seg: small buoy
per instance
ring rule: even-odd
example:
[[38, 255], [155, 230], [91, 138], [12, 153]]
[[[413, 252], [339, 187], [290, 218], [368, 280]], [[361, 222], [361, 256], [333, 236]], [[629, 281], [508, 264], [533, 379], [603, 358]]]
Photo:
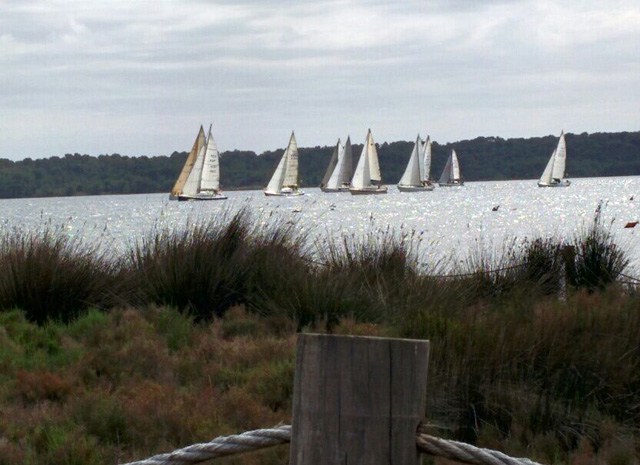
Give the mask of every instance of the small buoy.
[[629, 200], [632, 201], [634, 200], [634, 196], [631, 196]]
[[498, 211], [498, 210], [500, 206], [501, 205], [497, 205], [493, 207], [492, 210], [493, 211]]
[[636, 221], [632, 221], [634, 222], [629, 222], [623, 227], [626, 228], [633, 228], [640, 222]]

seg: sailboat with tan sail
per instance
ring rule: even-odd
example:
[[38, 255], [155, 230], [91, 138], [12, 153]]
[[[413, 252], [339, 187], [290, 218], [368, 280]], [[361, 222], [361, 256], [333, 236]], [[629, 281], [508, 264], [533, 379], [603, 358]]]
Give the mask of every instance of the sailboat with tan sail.
[[191, 200], [223, 200], [227, 198], [220, 189], [219, 153], [212, 135], [211, 125], [207, 137], [204, 137], [204, 131], [201, 127], [193, 147], [170, 195], [170, 199], [182, 201]]

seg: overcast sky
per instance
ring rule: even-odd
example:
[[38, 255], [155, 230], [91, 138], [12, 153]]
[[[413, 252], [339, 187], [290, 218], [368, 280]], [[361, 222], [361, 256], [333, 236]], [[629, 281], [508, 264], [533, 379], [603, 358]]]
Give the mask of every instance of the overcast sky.
[[350, 133], [353, 143], [362, 143], [369, 127], [376, 141], [413, 140], [418, 132], [442, 143], [483, 136], [530, 137], [566, 132], [640, 131], [640, 1], [636, 0], [437, 0], [343, 0], [323, 1], [285, 0], [90, 0], [0, 0], [0, 158], [20, 159], [59, 156], [68, 153], [142, 155], [161, 155], [190, 150], [200, 124], [213, 124], [213, 134], [221, 150], [271, 150], [285, 146], [293, 129], [300, 146], [330, 145]]

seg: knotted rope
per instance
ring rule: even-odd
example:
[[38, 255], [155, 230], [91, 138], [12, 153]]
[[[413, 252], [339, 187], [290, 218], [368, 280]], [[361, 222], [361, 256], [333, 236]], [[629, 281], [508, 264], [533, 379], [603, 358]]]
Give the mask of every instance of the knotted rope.
[[[173, 452], [154, 456], [144, 460], [128, 463], [122, 465], [183, 465], [194, 464], [229, 455], [253, 451], [273, 446], [289, 443], [291, 439], [291, 425], [281, 425], [273, 428], [249, 431], [242, 434], [218, 437], [207, 443], [195, 444]], [[477, 465], [541, 465], [527, 458], [514, 458], [500, 452], [476, 447], [465, 443], [435, 437], [419, 431], [416, 438], [417, 447], [420, 452], [461, 462]]]

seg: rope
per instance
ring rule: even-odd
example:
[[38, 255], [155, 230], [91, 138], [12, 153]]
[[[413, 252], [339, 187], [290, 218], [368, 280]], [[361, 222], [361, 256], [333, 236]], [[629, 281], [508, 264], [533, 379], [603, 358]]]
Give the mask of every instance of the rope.
[[541, 465], [527, 458], [514, 458], [498, 451], [476, 447], [468, 444], [456, 441], [442, 439], [428, 435], [424, 433], [419, 433], [416, 439], [417, 446], [420, 451], [437, 457], [441, 457], [460, 462], [476, 465]]
[[640, 279], [637, 278], [623, 273], [618, 273], [618, 276], [620, 276], [633, 282], [637, 284], [638, 283], [640, 283]]
[[480, 275], [489, 275], [501, 272], [519, 268], [526, 267], [527, 266], [527, 263], [518, 264], [495, 269], [487, 269], [489, 270], [480, 269], [476, 271], [454, 274], [434, 275], [430, 277], [437, 278], [453, 278], [466, 277]]
[[[144, 460], [128, 463], [122, 465], [184, 465], [200, 463], [212, 459], [240, 453], [254, 451], [268, 447], [289, 443], [291, 439], [291, 425], [281, 425], [270, 429], [255, 430], [236, 435], [218, 437], [207, 443], [195, 444], [173, 452], [154, 456]], [[419, 432], [416, 438], [417, 447], [419, 451], [428, 454], [474, 465], [541, 465], [527, 458], [513, 458], [501, 452], [476, 447], [465, 443], [438, 438]]]
[[249, 431], [238, 435], [222, 436], [214, 439], [207, 443], [195, 444], [173, 452], [154, 456], [144, 460], [128, 463], [123, 465], [183, 465], [200, 463], [211, 459], [240, 453], [253, 451], [290, 442], [291, 430], [291, 425], [282, 425], [272, 428]]

